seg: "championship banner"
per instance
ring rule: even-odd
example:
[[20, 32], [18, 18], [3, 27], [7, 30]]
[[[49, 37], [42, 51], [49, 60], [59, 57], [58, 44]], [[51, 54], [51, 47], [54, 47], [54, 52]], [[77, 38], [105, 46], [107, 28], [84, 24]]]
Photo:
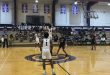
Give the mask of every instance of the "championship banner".
[[72, 14], [78, 14], [78, 5], [73, 4], [72, 7]]
[[2, 6], [2, 12], [9, 12], [9, 4], [7, 3], [3, 3]]
[[61, 6], [60, 4], [60, 13], [62, 14], [66, 14], [66, 5], [62, 4]]
[[28, 7], [27, 3], [23, 3], [22, 6], [22, 13], [27, 13], [28, 11]]
[[31, 9], [33, 9], [33, 13], [38, 13], [39, 12], [38, 9], [38, 4], [33, 4], [33, 8]]
[[50, 12], [50, 5], [48, 4], [44, 4], [44, 13], [49, 14]]

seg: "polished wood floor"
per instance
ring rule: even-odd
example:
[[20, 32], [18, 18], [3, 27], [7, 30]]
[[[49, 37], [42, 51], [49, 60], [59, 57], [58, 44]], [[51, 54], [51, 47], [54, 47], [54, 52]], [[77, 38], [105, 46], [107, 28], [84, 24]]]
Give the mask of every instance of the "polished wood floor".
[[[76, 59], [75, 60], [63, 63], [60, 63], [61, 66], [72, 75], [110, 75], [110, 46], [97, 46], [97, 50], [96, 51], [92, 51], [90, 46], [73, 46], [69, 47], [69, 45], [66, 49], [67, 52], [71, 55], [76, 57]], [[26, 56], [35, 54], [39, 54], [40, 52], [38, 48], [35, 49], [34, 47], [16, 47], [12, 48], [7, 48], [9, 49], [5, 48], [0, 48], [0, 75], [42, 75], [43, 70], [42, 67], [42, 62], [36, 62], [30, 61], [25, 59]], [[68, 75], [62, 68], [57, 65], [59, 64], [55, 64], [55, 69], [56, 75]], [[51, 73], [51, 69], [50, 65], [47, 65], [47, 75], [52, 75]], [[52, 52], [56, 53], [56, 52], [58, 48], [59, 47], [54, 47], [54, 51]], [[63, 53], [61, 50], [60, 53]]]

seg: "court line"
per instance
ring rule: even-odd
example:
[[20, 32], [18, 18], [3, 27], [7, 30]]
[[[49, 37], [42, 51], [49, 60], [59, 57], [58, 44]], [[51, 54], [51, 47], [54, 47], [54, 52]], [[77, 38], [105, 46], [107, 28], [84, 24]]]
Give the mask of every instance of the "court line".
[[70, 73], [59, 64], [57, 65], [62, 69], [69, 75], [72, 75]]
[[1, 71], [5, 64], [10, 54], [9, 52], [7, 56], [4, 60], [3, 63], [0, 67], [0, 71]]

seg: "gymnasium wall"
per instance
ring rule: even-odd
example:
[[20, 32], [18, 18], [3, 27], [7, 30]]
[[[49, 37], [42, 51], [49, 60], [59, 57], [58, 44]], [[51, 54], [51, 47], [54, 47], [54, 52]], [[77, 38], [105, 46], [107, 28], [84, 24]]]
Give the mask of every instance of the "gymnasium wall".
[[[13, 4], [12, 0], [0, 0], [0, 24], [13, 24], [14, 23], [13, 20], [14, 22], [13, 17]], [[8, 3], [9, 5], [9, 12], [2, 12], [2, 6], [4, 2]]]
[[[86, 26], [86, 19], [84, 17], [84, 12], [82, 6], [78, 6], [79, 8], [79, 13], [75, 15], [72, 14], [72, 12], [71, 7], [72, 7], [71, 3], [64, 2], [68, 4], [66, 6], [67, 10], [66, 14], [60, 14], [60, 4], [63, 4], [62, 1], [56, 5], [56, 26]], [[50, 0], [46, 1], [48, 0], [39, 0], [39, 13], [33, 13], [32, 10], [32, 6], [35, 2], [35, 0], [17, 0], [17, 23], [18, 25], [22, 23], [22, 22], [26, 23], [26, 15], [39, 15], [44, 16], [45, 20], [45, 23], [51, 23], [51, 16], [47, 14], [44, 14], [44, 4], [50, 4], [51, 6], [52, 1]], [[99, 18], [97, 19], [93, 19], [89, 20], [91, 21], [91, 26], [110, 26], [110, 6], [107, 6], [107, 4], [103, 4], [103, 5], [99, 3], [97, 4], [96, 4], [92, 7], [91, 11], [92, 10], [98, 11], [97, 12]], [[0, 24], [13, 24], [14, 22], [14, 15], [13, 0], [0, 0]], [[4, 2], [8, 2], [9, 4], [9, 12], [5, 13], [7, 12], [2, 12], [2, 3]], [[28, 13], [22, 13], [21, 7], [22, 3], [28, 3]]]
[[[67, 13], [65, 14], [60, 14], [60, 8], [58, 4], [56, 14], [56, 25], [61, 26], [86, 26], [87, 24], [86, 23], [86, 19], [84, 17], [84, 12], [82, 7], [80, 5], [79, 8], [79, 13], [75, 15], [73, 15], [71, 9], [71, 5], [66, 5], [67, 7]], [[97, 19], [91, 18], [90, 20], [90, 24], [91, 22], [90, 26], [110, 26], [110, 6], [106, 5], [108, 4], [104, 2], [99, 2], [101, 3], [98, 3], [93, 6], [92, 6], [91, 10], [92, 10], [96, 11], [95, 16], [99, 15], [98, 16], [98, 18]]]
[[92, 10], [95, 10], [96, 11], [99, 18], [97, 19], [91, 19], [90, 23], [91, 21], [91, 26], [110, 26], [110, 6], [107, 5], [107, 3], [97, 3], [99, 4], [94, 4], [96, 5], [92, 6]]
[[[53, 1], [47, 0], [49, 1], [41, 0], [39, 2], [39, 13], [33, 13], [32, 10], [32, 5], [35, 4], [35, 0], [17, 0], [17, 9], [16, 7], [17, 11], [17, 25], [21, 24], [22, 22], [25, 23], [26, 23], [26, 15], [39, 15], [44, 16], [45, 20], [45, 23], [51, 23], [51, 12], [50, 15], [46, 14], [44, 14], [44, 4], [50, 4], [51, 7], [51, 2]], [[14, 9], [13, 0], [0, 0], [0, 24], [13, 24], [14, 22]], [[9, 12], [2, 12], [2, 6], [3, 2], [4, 2], [8, 3], [9, 7]], [[28, 13], [22, 13], [22, 3], [27, 3], [28, 5]]]
[[59, 3], [56, 7], [56, 25], [59, 26], [82, 26], [87, 25], [85, 23], [84, 12], [81, 6], [77, 6], [79, 7], [79, 11], [78, 14], [72, 14], [72, 4], [70, 4], [66, 5], [66, 14], [61, 14], [60, 11], [60, 5]]
[[70, 21], [69, 19], [69, 25], [72, 26], [85, 26], [86, 24], [85, 23], [86, 21], [84, 17], [84, 13], [83, 9], [81, 5], [77, 6], [79, 7], [79, 11], [78, 14], [73, 14], [72, 12], [72, 8], [70, 4], [68, 8], [69, 8], [69, 17]]
[[[44, 16], [45, 23], [51, 23], [51, 19], [50, 21], [51, 17], [51, 16], [47, 14], [44, 13], [44, 4], [50, 4], [50, 6], [52, 1], [48, 1], [50, 2], [43, 0], [39, 0], [39, 13], [33, 13], [32, 9], [32, 5], [35, 4], [35, 0], [31, 1], [33, 0], [18, 0], [17, 5], [18, 6], [17, 11], [18, 12], [17, 15], [18, 15], [17, 22], [18, 20], [17, 24], [21, 24], [21, 22], [26, 23], [26, 15], [39, 15]], [[22, 13], [21, 7], [22, 5], [22, 3], [28, 3], [28, 13]], [[49, 18], [49, 16], [50, 16], [50, 17]]]
[[56, 25], [57, 26], [68, 26], [69, 24], [69, 9], [67, 7], [66, 11], [68, 11], [64, 14], [61, 14], [60, 11], [60, 5], [59, 3], [56, 7], [56, 13], [55, 11], [56, 17], [55, 15], [56, 19], [55, 17], [56, 23], [55, 21]]

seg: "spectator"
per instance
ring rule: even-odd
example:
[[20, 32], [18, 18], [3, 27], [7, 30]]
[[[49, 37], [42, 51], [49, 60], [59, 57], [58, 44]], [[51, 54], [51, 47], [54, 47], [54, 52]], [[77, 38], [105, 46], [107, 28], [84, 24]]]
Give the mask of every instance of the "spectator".
[[4, 39], [4, 35], [2, 35], [1, 40], [1, 45], [3, 48]]
[[14, 38], [13, 34], [10, 34], [9, 38], [10, 42], [9, 43], [11, 47], [14, 40]]
[[4, 36], [3, 48], [6, 47], [8, 48], [8, 35], [6, 33]]

